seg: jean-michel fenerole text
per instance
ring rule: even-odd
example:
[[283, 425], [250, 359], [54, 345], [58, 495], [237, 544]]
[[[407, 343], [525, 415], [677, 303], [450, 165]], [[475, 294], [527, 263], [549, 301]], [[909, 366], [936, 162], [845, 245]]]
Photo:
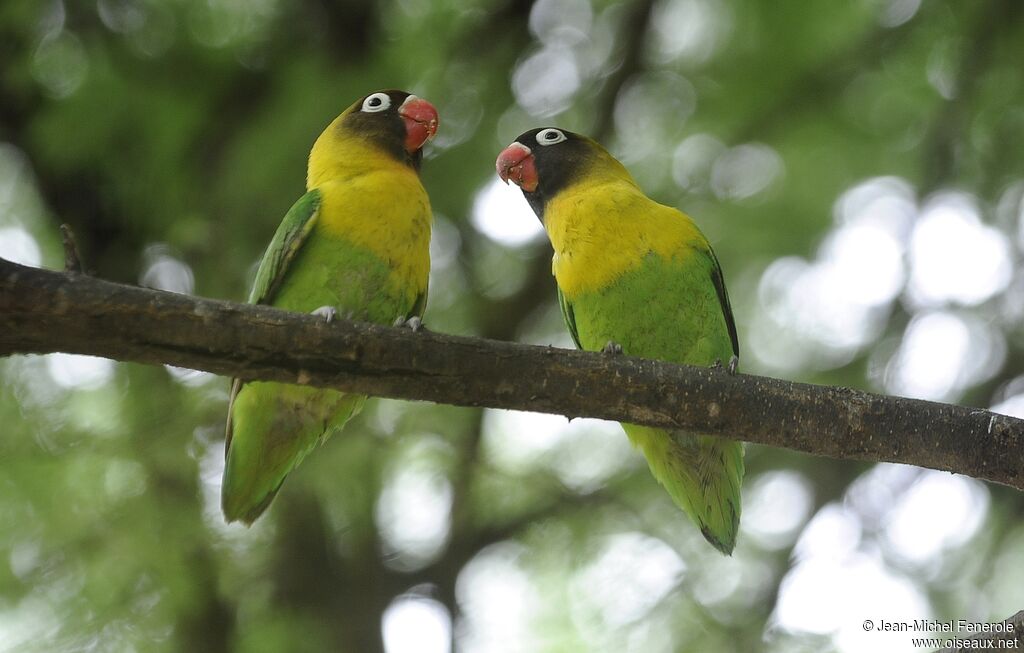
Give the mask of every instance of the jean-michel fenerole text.
[[1014, 624], [1009, 622], [990, 623], [984, 622], [974, 622], [963, 619], [944, 621], [921, 619], [910, 621], [891, 621], [880, 619], [876, 631], [901, 632], [931, 632], [954, 633], [970, 633], [974, 634], [987, 633], [1009, 633], [1014, 631]]

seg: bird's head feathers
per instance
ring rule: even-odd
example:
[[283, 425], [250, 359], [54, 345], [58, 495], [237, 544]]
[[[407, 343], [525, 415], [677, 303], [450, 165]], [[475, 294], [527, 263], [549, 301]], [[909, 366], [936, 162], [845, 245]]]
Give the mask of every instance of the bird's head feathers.
[[596, 141], [581, 135], [555, 127], [544, 127], [525, 132], [499, 154], [496, 165], [499, 177], [507, 183], [511, 181], [519, 186], [538, 217], [542, 220], [546, 202], [574, 184], [600, 177], [628, 182], [635, 185], [627, 170]]
[[359, 99], [338, 116], [318, 138], [310, 154], [309, 169], [309, 187], [317, 186], [316, 180], [330, 178], [337, 169], [361, 162], [351, 160], [364, 155], [360, 151], [368, 148], [418, 170], [422, 157], [422, 146], [436, 134], [438, 123], [438, 114], [432, 103], [401, 90], [386, 90], [372, 93]]

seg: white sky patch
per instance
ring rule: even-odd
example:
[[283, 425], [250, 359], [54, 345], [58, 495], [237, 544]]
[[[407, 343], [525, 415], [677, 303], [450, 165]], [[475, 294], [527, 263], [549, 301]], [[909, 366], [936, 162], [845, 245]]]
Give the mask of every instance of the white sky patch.
[[730, 148], [721, 154], [714, 163], [711, 170], [711, 187], [716, 196], [724, 200], [741, 200], [754, 196], [763, 191], [784, 175], [785, 167], [781, 156], [770, 146], [760, 143], [749, 143]]
[[[1015, 182], [1006, 187], [997, 201], [995, 209], [994, 223], [1007, 226], [1007, 231], [1016, 232], [1015, 242], [1018, 249], [1024, 253], [1024, 179]], [[0, 192], [0, 201], [2, 201], [2, 192]]]
[[213, 374], [203, 371], [169, 365], [164, 364], [164, 368], [175, 381], [189, 387], [195, 387], [207, 384], [220, 378]]
[[708, 607], [714, 607], [732, 599], [739, 589], [746, 569], [742, 562], [723, 557], [717, 557], [706, 561], [699, 568], [694, 570], [697, 580], [693, 585], [693, 597], [701, 604]]
[[946, 100], [951, 100], [955, 98], [957, 93], [957, 82], [958, 64], [961, 57], [959, 47], [949, 40], [937, 40], [929, 54], [926, 66], [926, 78], [932, 87]]
[[543, 236], [543, 227], [518, 187], [512, 184], [507, 185], [496, 177], [480, 190], [475, 197], [472, 212], [472, 224], [478, 231], [497, 243], [507, 246], [516, 247], [539, 241]]
[[459, 649], [479, 653], [515, 653], [536, 649], [531, 633], [530, 622], [540, 603], [540, 596], [526, 572], [520, 567], [518, 560], [523, 551], [522, 546], [509, 542], [505, 542], [485, 548], [467, 564], [459, 574], [456, 585], [456, 595], [465, 617], [465, 629], [460, 632]]
[[194, 276], [190, 267], [179, 259], [171, 255], [167, 246], [162, 244], [149, 245], [144, 252], [146, 266], [140, 278], [140, 285], [152, 288], [183, 294], [192, 294], [194, 290]]
[[919, 565], [936, 562], [943, 553], [965, 543], [976, 534], [987, 514], [989, 499], [988, 491], [981, 483], [969, 478], [927, 469], [907, 492], [902, 495], [888, 516], [884, 534], [886, 540], [899, 557]]
[[430, 258], [432, 271], [436, 268], [448, 268], [453, 266], [457, 260], [462, 248], [462, 239], [458, 229], [447, 217], [441, 214], [434, 213], [431, 229]]
[[400, 596], [392, 602], [383, 614], [382, 625], [384, 648], [387, 653], [449, 653], [452, 649], [452, 629], [451, 616], [442, 604], [429, 598], [413, 596]]
[[993, 569], [998, 569], [999, 573], [992, 575], [986, 583], [979, 588], [984, 594], [986, 600], [990, 605], [1011, 606], [1024, 604], [1024, 526], [1019, 520], [1015, 520], [1015, 525], [1012, 531], [1007, 535], [1003, 546], [991, 563]]
[[628, 532], [608, 537], [598, 555], [575, 575], [570, 587], [570, 609], [581, 630], [586, 630], [594, 615], [603, 623], [613, 627], [622, 626], [642, 618], [667, 595], [678, 582], [687, 567], [682, 559], [663, 541], [637, 532]]
[[854, 481], [845, 492], [845, 506], [853, 509], [863, 525], [869, 530], [880, 528], [901, 494], [916, 481], [922, 470], [914, 466], [889, 463], [880, 463], [873, 466]]
[[677, 185], [681, 188], [692, 192], [703, 192], [709, 188], [711, 168], [714, 162], [726, 149], [725, 145], [717, 138], [708, 134], [699, 133], [688, 137], [679, 144], [673, 153], [672, 168], [672, 176]]
[[787, 257], [776, 260], [763, 273], [758, 289], [760, 314], [756, 317], [765, 324], [756, 324], [751, 333], [751, 344], [759, 359], [776, 368], [797, 369], [807, 366], [831, 367], [846, 364], [858, 349], [874, 339], [884, 324], [884, 313], [874, 310], [876, 306], [855, 301], [856, 292], [843, 293], [858, 283], [859, 270], [855, 271], [856, 252], [847, 252], [844, 264], [832, 259], [810, 262], [798, 257]]
[[789, 545], [797, 535], [799, 527], [807, 520], [811, 506], [813, 488], [802, 474], [792, 471], [774, 471], [761, 474], [743, 491], [743, 516], [740, 526], [743, 533], [751, 538], [760, 546], [771, 549], [776, 549]]
[[862, 348], [875, 341], [886, 323], [890, 306], [903, 289], [907, 274], [904, 258], [904, 242], [915, 214], [912, 189], [904, 182], [895, 178], [876, 178], [863, 182], [843, 193], [835, 204], [834, 213], [837, 226], [826, 236], [812, 261], [793, 256], [777, 259], [763, 272], [758, 289], [759, 304], [750, 338], [753, 352], [770, 367], [785, 370], [813, 367], [829, 368], [845, 364]]
[[574, 44], [586, 41], [591, 28], [593, 13], [590, 2], [586, 0], [538, 0], [531, 8], [529, 19], [529, 28], [541, 42], [549, 45]]
[[668, 154], [665, 149], [666, 141], [672, 142], [679, 137], [685, 123], [697, 107], [697, 93], [690, 81], [680, 75], [664, 70], [633, 75], [627, 82], [617, 96], [613, 113], [617, 143], [612, 147], [621, 161], [628, 166], [633, 165], [634, 173], [653, 167], [652, 173], [665, 174], [668, 162]]
[[42, 260], [42, 254], [37, 242], [27, 230], [17, 227], [0, 228], [0, 257], [19, 264], [34, 267], [40, 267]]
[[1020, 393], [1007, 398], [991, 407], [991, 411], [1019, 418], [1024, 419], [1024, 393]]
[[780, 584], [778, 602], [773, 618], [778, 626], [791, 632], [832, 635], [838, 650], [845, 652], [878, 651], [906, 651], [906, 633], [896, 633], [899, 638], [863, 628], [865, 620], [909, 620], [932, 617], [931, 607], [922, 592], [910, 581], [889, 571], [878, 553], [860, 552], [861, 526], [856, 514], [847, 508], [834, 503], [823, 508], [812, 520], [801, 536], [795, 551], [796, 562]]
[[840, 224], [867, 218], [877, 219], [884, 223], [889, 223], [898, 228], [908, 230], [916, 211], [914, 188], [903, 178], [887, 176], [870, 178], [843, 192], [833, 207], [835, 221]]
[[914, 316], [907, 328], [899, 349], [886, 370], [886, 388], [890, 393], [908, 397], [940, 401], [952, 399], [964, 388], [990, 377], [998, 371], [1006, 354], [1006, 344], [1003, 336], [990, 325], [975, 318], [944, 311], [935, 311]]
[[50, 96], [58, 99], [65, 98], [73, 94], [85, 80], [88, 72], [90, 59], [80, 39], [73, 33], [63, 30], [43, 37], [35, 51], [32, 61], [32, 71], [35, 78]]
[[413, 562], [427, 560], [438, 552], [444, 544], [449, 533], [452, 501], [452, 489], [449, 480], [439, 473], [415, 467], [403, 467], [390, 477], [379, 498], [376, 508], [376, 520], [385, 542], [396, 551], [411, 558]]
[[665, 63], [678, 59], [694, 64], [700, 64], [711, 58], [727, 36], [731, 26], [731, 17], [725, 3], [708, 0], [668, 0], [655, 4], [651, 25], [655, 47], [650, 48], [651, 56]]
[[14, 653], [27, 650], [43, 642], [52, 641], [53, 634], [60, 630], [63, 619], [55, 612], [56, 601], [48, 595], [45, 588], [37, 588], [12, 606], [0, 612], [0, 653]]
[[943, 193], [934, 197], [924, 209], [914, 228], [910, 241], [911, 278], [908, 290], [909, 297], [918, 305], [935, 306], [951, 301], [971, 306], [980, 303], [1006, 288], [1011, 279], [1012, 268], [1009, 241], [999, 230], [982, 224], [973, 198], [961, 193]]
[[1020, 250], [1024, 253], [1024, 192], [1022, 192], [1022, 197], [1018, 204], [1018, 219], [1017, 217], [1018, 226], [1017, 243]]
[[499, 409], [486, 409], [483, 425], [484, 436], [483, 445], [487, 459], [502, 469], [512, 472], [522, 472], [541, 464], [541, 458], [553, 448], [561, 443], [567, 430], [569, 421], [563, 416], [529, 412], [512, 411]]
[[[832, 635], [838, 651], [907, 651], [907, 633], [883, 633], [878, 630], [881, 621], [908, 621], [932, 618], [933, 612], [925, 594], [909, 579], [891, 571], [874, 545], [862, 543], [860, 516], [850, 507], [867, 508], [869, 513], [884, 511], [883, 542], [903, 560], [916, 564], [936, 563], [949, 549], [965, 544], [979, 529], [986, 515], [989, 498], [983, 485], [972, 479], [897, 465], [878, 465], [856, 482], [849, 491], [849, 505], [831, 504], [822, 509], [805, 530], [795, 550], [798, 562], [782, 581], [775, 618], [780, 626], [790, 631]], [[883, 486], [887, 492], [871, 497], [874, 486]]]
[[114, 371], [114, 362], [108, 359], [90, 356], [59, 353], [46, 355], [47, 369], [53, 380], [61, 387], [72, 389], [92, 389], [100, 387], [112, 379]]
[[[837, 649], [844, 653], [860, 653], [864, 651], [902, 653], [908, 649], [907, 633], [886, 633], [875, 631], [881, 619], [893, 621], [908, 621], [931, 618], [933, 614], [926, 597], [911, 581], [889, 572], [877, 555], [859, 553], [842, 560], [820, 557], [800, 563], [789, 572], [782, 582], [776, 616], [780, 626], [790, 631], [832, 635]], [[865, 630], [865, 619], [874, 622]]]
[[910, 20], [917, 12], [921, 4], [921, 0], [887, 0], [882, 7], [878, 19], [880, 26], [891, 28], [896, 27]]
[[144, 467], [138, 462], [122, 458], [115, 458], [108, 461], [104, 475], [104, 486], [108, 499], [112, 504], [143, 493], [146, 489], [148, 476]]
[[849, 556], [859, 545], [861, 537], [861, 522], [854, 512], [836, 503], [831, 503], [820, 510], [802, 532], [794, 550], [795, 557], [799, 560], [824, 555], [839, 557]]
[[639, 456], [633, 451], [623, 430], [617, 423], [588, 418], [571, 420], [555, 437], [560, 441], [553, 455], [545, 457], [545, 461], [566, 486], [578, 492], [589, 492], [598, 489], [611, 477], [632, 463], [643, 464]]
[[581, 78], [573, 51], [564, 45], [544, 46], [540, 51], [529, 56], [518, 64], [512, 76], [512, 89], [518, 103], [522, 108], [535, 117], [550, 117], [568, 108], [573, 96], [580, 87]]
[[850, 224], [844, 225], [831, 233], [821, 247], [820, 258], [826, 262], [824, 272], [835, 285], [832, 292], [861, 307], [870, 307], [886, 304], [894, 299], [902, 289], [905, 278], [902, 244], [891, 231], [879, 223], [869, 220], [859, 220]]

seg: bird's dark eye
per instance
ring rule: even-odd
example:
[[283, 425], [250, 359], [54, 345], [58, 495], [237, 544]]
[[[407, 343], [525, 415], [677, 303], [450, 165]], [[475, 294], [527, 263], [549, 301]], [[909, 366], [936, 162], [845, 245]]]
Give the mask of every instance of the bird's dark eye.
[[391, 103], [390, 97], [387, 93], [377, 92], [367, 97], [362, 104], [361, 111], [370, 113], [383, 111], [389, 108]]
[[539, 145], [546, 146], [556, 144], [564, 141], [567, 139], [566, 135], [560, 130], [553, 128], [548, 128], [537, 132], [536, 139]]

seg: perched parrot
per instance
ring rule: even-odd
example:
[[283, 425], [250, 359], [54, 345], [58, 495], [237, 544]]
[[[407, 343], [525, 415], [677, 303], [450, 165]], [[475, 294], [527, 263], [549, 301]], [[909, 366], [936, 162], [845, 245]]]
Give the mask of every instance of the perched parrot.
[[[721, 268], [705, 236], [685, 213], [648, 199], [623, 165], [594, 140], [557, 128], [539, 128], [524, 133], [498, 155], [496, 166], [500, 179], [516, 183], [543, 224], [554, 250], [552, 267], [563, 317], [577, 348], [704, 366], [727, 364], [733, 373], [738, 360], [738, 339]], [[730, 555], [735, 545], [740, 513], [740, 488], [744, 471], [742, 443], [705, 435], [669, 431], [622, 423], [627, 436], [645, 455], [652, 473], [713, 546]]]
[[[370, 94], [350, 106], [319, 135], [308, 158], [307, 191], [288, 211], [262, 258], [248, 301], [294, 311], [313, 312], [330, 321], [336, 315], [377, 323], [418, 325], [426, 303], [429, 271], [429, 245], [432, 219], [429, 200], [419, 176], [423, 144], [437, 132], [438, 112], [428, 101], [402, 91], [390, 90]], [[222, 487], [222, 507], [226, 520], [251, 524], [266, 510], [287, 476], [317, 444], [342, 427], [361, 407], [366, 397], [330, 390], [270, 382], [242, 382], [236, 379], [232, 385], [226, 428], [226, 462]]]

